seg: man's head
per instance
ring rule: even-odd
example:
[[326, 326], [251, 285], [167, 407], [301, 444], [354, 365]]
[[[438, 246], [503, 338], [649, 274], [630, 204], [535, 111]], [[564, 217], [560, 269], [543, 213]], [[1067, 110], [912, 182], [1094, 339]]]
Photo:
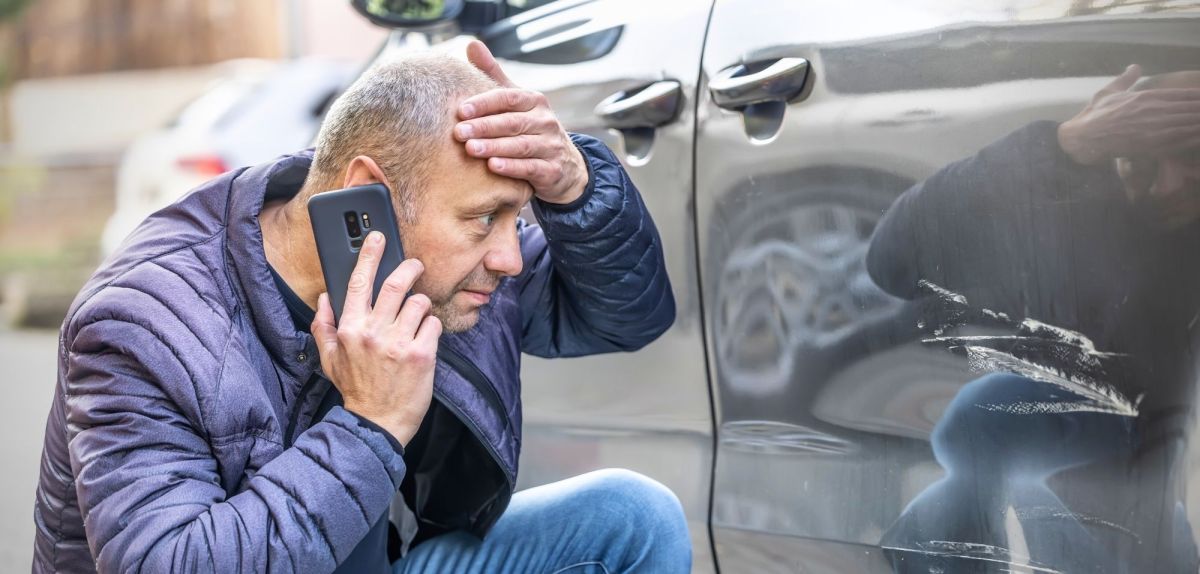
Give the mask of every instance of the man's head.
[[[1131, 200], [1146, 206], [1156, 220], [1160, 221], [1168, 228], [1176, 228], [1200, 219], [1200, 144], [1185, 137], [1179, 146], [1167, 153], [1141, 157], [1118, 158], [1115, 162], [1119, 175]], [[1144, 78], [1131, 87], [1132, 91], [1163, 89], [1200, 88], [1200, 71], [1182, 71], [1157, 75]], [[1182, 133], [1195, 133], [1197, 127], [1193, 121], [1192, 125], [1175, 125], [1162, 128], [1168, 130], [1178, 130]], [[1192, 122], [1185, 116], [1181, 121]]]
[[329, 190], [380, 182], [389, 187], [399, 219], [405, 256], [421, 260], [426, 270], [413, 289], [430, 297], [434, 314], [450, 332], [469, 330], [477, 321], [480, 307], [487, 303], [501, 276], [517, 275], [522, 267], [516, 227], [518, 212], [533, 192], [526, 182], [499, 176], [489, 171], [485, 160], [471, 158], [453, 138], [457, 104], [465, 98], [497, 87], [496, 83], [468, 63], [443, 53], [427, 53], [384, 62], [371, 68], [334, 103], [318, 134], [314, 159], [303, 197]]

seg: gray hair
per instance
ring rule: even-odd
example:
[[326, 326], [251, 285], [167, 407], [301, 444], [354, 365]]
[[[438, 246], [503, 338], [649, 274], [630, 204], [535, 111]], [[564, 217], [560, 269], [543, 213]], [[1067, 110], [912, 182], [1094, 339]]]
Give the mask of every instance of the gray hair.
[[494, 81], [469, 63], [446, 53], [430, 51], [389, 59], [373, 66], [365, 72], [334, 102], [324, 120], [317, 137], [315, 153], [306, 186], [317, 192], [340, 186], [341, 177], [352, 159], [362, 154], [376, 162], [389, 180], [398, 217], [411, 222], [416, 214], [416, 202], [431, 172], [430, 152], [443, 146], [457, 120], [451, 105], [464, 98], [499, 86]]

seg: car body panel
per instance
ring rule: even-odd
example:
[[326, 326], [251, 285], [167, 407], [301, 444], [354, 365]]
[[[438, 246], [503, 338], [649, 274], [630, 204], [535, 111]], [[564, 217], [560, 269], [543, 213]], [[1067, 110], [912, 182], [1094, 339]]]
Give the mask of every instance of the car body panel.
[[[1057, 220], [1037, 219], [1038, 211], [924, 210], [915, 260], [927, 269], [1008, 264], [1022, 282], [975, 285], [970, 293], [929, 284], [921, 296], [899, 297], [880, 288], [865, 264], [877, 225], [904, 190], [1039, 120], [1063, 121], [1073, 116], [1128, 64], [1141, 64], [1147, 75], [1194, 69], [1200, 61], [1200, 6], [1193, 2], [1154, 3], [1148, 9], [1084, 2], [872, 2], [719, 0], [707, 38], [697, 124], [697, 221], [705, 314], [718, 426], [713, 511], [714, 542], [721, 569], [728, 572], [1180, 571], [1193, 565], [1196, 479], [1192, 398], [1193, 371], [1183, 367], [1145, 392], [1140, 411], [1116, 412], [1137, 402], [1137, 375], [1104, 374], [1089, 380], [1123, 406], [1087, 419], [1069, 386], [1089, 375], [1059, 354], [1011, 361], [1014, 336], [1049, 345], [1049, 331], [1076, 338], [1052, 341], [1077, 353], [1147, 354], [1080, 317], [1083, 295], [1060, 289], [1119, 271], [1084, 267], [1105, 264], [1105, 244], [1086, 245], [1101, 217], [1081, 206]], [[805, 90], [786, 104], [723, 110], [704, 92], [730, 66], [774, 62], [781, 58], [805, 58], [810, 66]], [[963, 220], [1013, 227], [1012, 233], [1046, 238], [1046, 250], [1077, 240], [1064, 259], [1038, 261], [1036, 241], [1025, 260], [992, 244], [950, 241]], [[1007, 393], [1028, 387], [1056, 398], [1038, 404], [1062, 412], [986, 417], [995, 403], [969, 404], [973, 394], [1000, 382]], [[1128, 300], [1089, 299], [1091, 312], [1114, 315], [1104, 328], [1136, 332], [1148, 322], [1122, 305], [1152, 305], [1156, 286], [1140, 286]], [[952, 473], [944, 469], [955, 453], [946, 436], [1028, 445], [968, 455]], [[1188, 285], [1195, 261], [1141, 271]], [[1021, 465], [1038, 456], [1038, 440], [1061, 445], [1042, 475]], [[1040, 154], [990, 176], [1015, 180], [1051, 157]], [[1176, 307], [1154, 311], [1173, 318], [1195, 316], [1195, 304], [1158, 288]], [[1111, 438], [1107, 451], [1062, 429], [1074, 425]], [[1011, 299], [1054, 302], [1014, 309], [987, 303]], [[1173, 361], [1194, 347], [1175, 337]], [[1051, 327], [1032, 335], [1024, 320], [1044, 321]], [[1146, 446], [1152, 435], [1168, 442], [1162, 448]], [[1014, 481], [983, 486], [983, 476]], [[1146, 408], [1157, 400], [1168, 404], [1162, 412]], [[1069, 182], [1051, 191], [1074, 194]], [[990, 322], [985, 313], [1010, 315]]]

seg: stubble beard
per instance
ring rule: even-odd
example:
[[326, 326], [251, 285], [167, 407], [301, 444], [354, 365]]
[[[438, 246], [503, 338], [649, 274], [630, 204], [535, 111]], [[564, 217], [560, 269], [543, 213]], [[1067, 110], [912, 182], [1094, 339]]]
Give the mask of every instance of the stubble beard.
[[431, 297], [431, 314], [439, 319], [442, 323], [443, 331], [450, 333], [460, 333], [470, 330], [477, 324], [482, 307], [472, 305], [465, 308], [455, 305], [454, 296], [465, 289], [489, 291], [495, 291], [499, 283], [499, 277], [483, 269], [472, 273], [447, 293], [436, 298]]

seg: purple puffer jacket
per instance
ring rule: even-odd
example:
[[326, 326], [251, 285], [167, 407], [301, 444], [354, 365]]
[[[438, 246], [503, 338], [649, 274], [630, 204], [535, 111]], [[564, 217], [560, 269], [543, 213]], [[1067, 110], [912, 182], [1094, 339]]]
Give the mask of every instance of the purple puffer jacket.
[[[309, 151], [221, 176], [146, 220], [85, 286], [70, 309], [61, 331], [57, 386], [46, 429], [36, 505], [35, 572], [332, 571], [388, 509], [407, 470], [386, 436], [338, 406], [320, 421], [311, 420], [322, 396], [317, 353], [311, 335], [296, 330], [266, 264], [257, 217], [266, 197], [286, 197], [298, 191], [312, 158]], [[569, 356], [640, 348], [666, 330], [674, 319], [674, 305], [657, 232], [637, 192], [613, 154], [594, 138], [572, 135], [588, 161], [591, 179], [587, 193], [571, 206], [533, 205], [541, 225], [521, 225], [522, 275], [503, 280], [473, 331], [443, 337], [435, 381], [435, 402], [457, 417], [477, 443], [468, 468], [451, 468], [464, 527], [482, 536], [505, 508], [516, 480], [521, 425], [519, 368], [521, 351], [541, 356]]]

